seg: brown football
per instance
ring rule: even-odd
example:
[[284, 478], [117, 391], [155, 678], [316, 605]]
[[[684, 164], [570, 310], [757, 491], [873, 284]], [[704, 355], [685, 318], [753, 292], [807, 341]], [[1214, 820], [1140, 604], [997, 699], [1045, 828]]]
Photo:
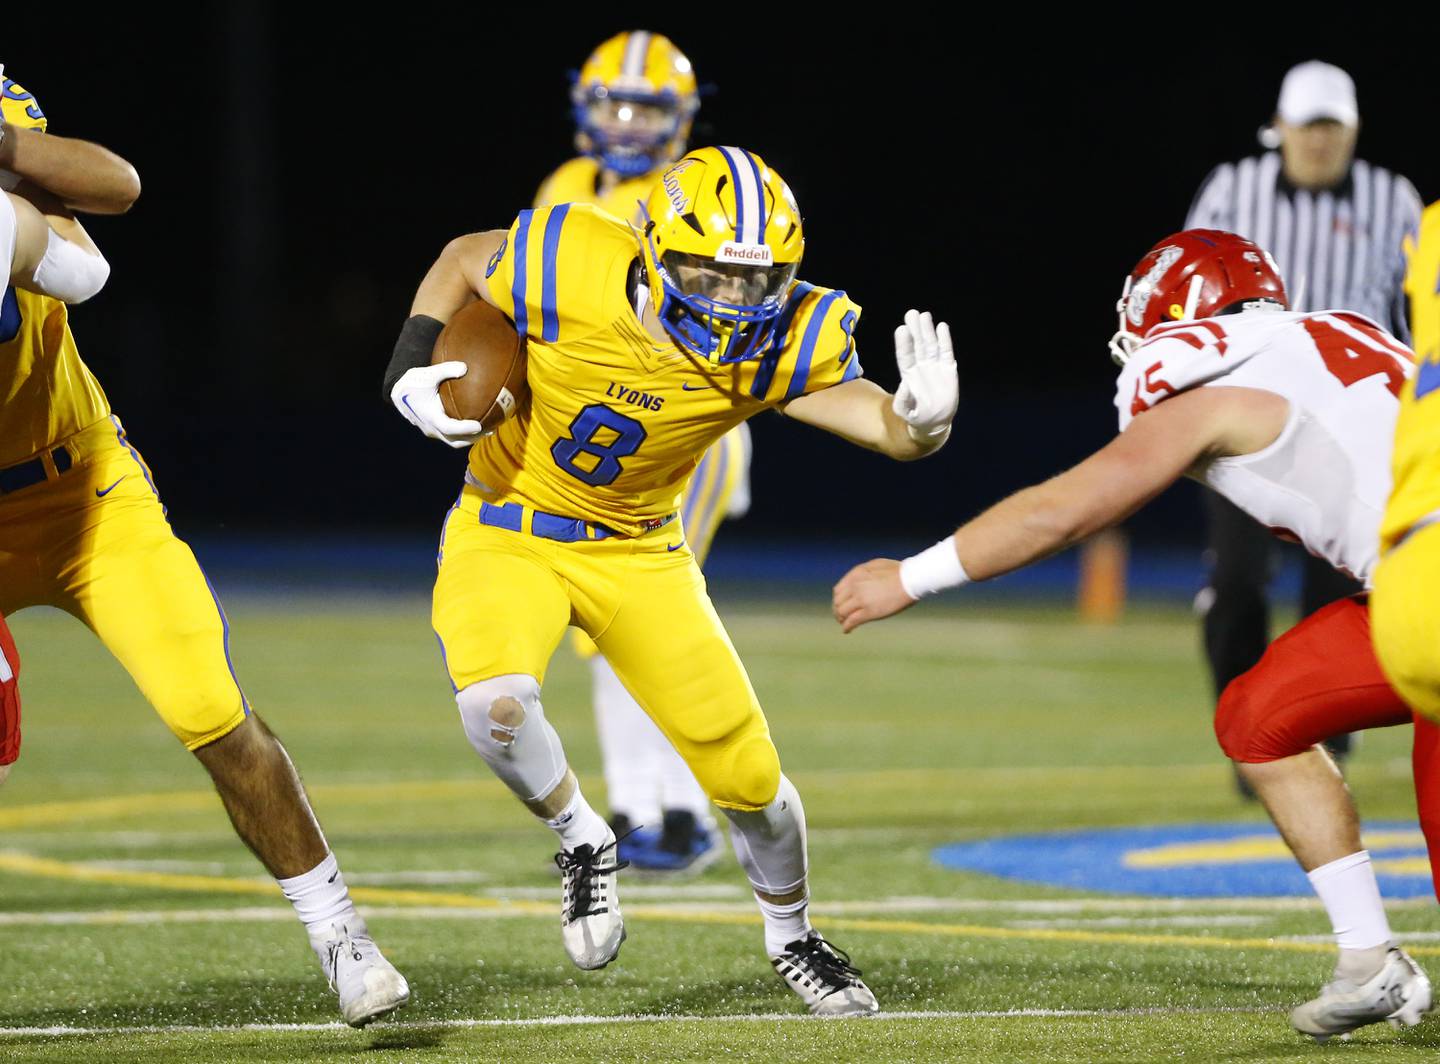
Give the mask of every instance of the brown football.
[[500, 311], [478, 299], [455, 314], [438, 337], [432, 352], [432, 365], [448, 361], [462, 361], [468, 366], [465, 376], [440, 383], [439, 393], [446, 414], [457, 419], [480, 421], [485, 431], [493, 430], [517, 412], [528, 398], [525, 343], [510, 320]]

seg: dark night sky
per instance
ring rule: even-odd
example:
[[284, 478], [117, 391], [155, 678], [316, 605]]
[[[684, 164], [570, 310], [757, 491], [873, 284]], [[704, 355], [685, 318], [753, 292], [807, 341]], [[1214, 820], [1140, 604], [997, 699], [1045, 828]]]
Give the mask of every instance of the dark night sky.
[[[7, 72], [36, 94], [57, 132], [96, 139], [134, 161], [146, 191], [131, 215], [91, 225], [115, 269], [108, 290], [73, 316], [82, 351], [153, 466], [180, 531], [314, 525], [434, 527], [454, 494], [461, 459], [416, 434], [379, 400], [379, 377], [419, 276], [449, 236], [507, 224], [570, 148], [567, 71], [629, 18], [551, 19], [541, 27], [502, 24], [482, 11], [406, 5], [404, 24], [251, 5], [191, 6], [185, 41], [165, 45], [144, 17], [113, 14], [31, 41], [0, 54]], [[791, 183], [807, 221], [806, 279], [847, 289], [866, 308], [857, 337], [868, 376], [894, 387], [890, 331], [908, 306], [929, 307], [954, 325], [964, 393], [955, 439], [938, 458], [903, 468], [769, 415], [758, 419], [753, 533], [784, 531], [803, 512], [808, 526], [864, 532], [941, 528], [1006, 491], [1071, 463], [1113, 433], [1113, 372], [1105, 349], [1122, 276], [1151, 243], [1179, 227], [1192, 194], [1212, 164], [1250, 153], [1289, 64], [1317, 56], [1348, 67], [1360, 87], [1361, 155], [1409, 175], [1427, 200], [1440, 194], [1433, 72], [1390, 51], [1309, 39], [1226, 49], [1210, 38], [1125, 51], [1126, 28], [1108, 19], [1047, 37], [992, 27], [958, 35], [912, 20], [877, 28], [803, 12], [743, 33], [710, 17], [656, 21], [649, 7], [639, 16], [674, 38], [718, 91], [704, 101], [696, 142], [738, 143], [759, 152]], [[1182, 491], [1139, 526], [1144, 535], [1185, 537], [1196, 504]]]

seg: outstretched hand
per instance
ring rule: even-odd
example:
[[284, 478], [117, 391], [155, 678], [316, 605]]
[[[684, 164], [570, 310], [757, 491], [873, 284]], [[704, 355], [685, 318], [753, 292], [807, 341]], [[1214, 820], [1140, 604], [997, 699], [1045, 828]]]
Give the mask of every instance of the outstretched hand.
[[958, 380], [953, 345], [948, 325], [942, 321], [937, 327], [928, 311], [922, 313], [912, 309], [906, 313], [904, 323], [895, 329], [895, 353], [901, 381], [893, 400], [893, 411], [906, 422], [913, 438], [920, 441], [942, 439], [948, 432], [958, 406]]
[[907, 593], [900, 579], [900, 562], [892, 559], [874, 559], [853, 568], [835, 585], [832, 602], [834, 616], [846, 634], [865, 623], [886, 618], [910, 607], [917, 601]]

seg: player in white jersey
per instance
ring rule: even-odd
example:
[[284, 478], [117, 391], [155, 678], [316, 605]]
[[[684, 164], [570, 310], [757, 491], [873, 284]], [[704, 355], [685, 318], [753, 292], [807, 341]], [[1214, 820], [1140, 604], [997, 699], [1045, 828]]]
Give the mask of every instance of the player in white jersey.
[[[926, 551], [900, 562], [878, 559], [851, 570], [835, 588], [834, 610], [845, 631], [903, 610], [928, 594], [1023, 567], [1119, 522], [1185, 474], [1202, 481], [1281, 536], [1292, 538], [1367, 585], [1376, 562], [1379, 524], [1390, 489], [1389, 456], [1400, 391], [1413, 365], [1410, 351], [1371, 320], [1348, 312], [1291, 313], [1274, 260], [1247, 239], [1215, 230], [1189, 230], [1166, 239], [1149, 251], [1126, 281], [1112, 353], [1122, 366], [1116, 399], [1121, 432], [1111, 443], [1066, 473], [1007, 498]], [[1320, 1040], [1382, 1019], [1411, 1026], [1432, 1006], [1429, 980], [1393, 940], [1353, 804], [1322, 740], [1345, 731], [1406, 723], [1410, 715], [1381, 674], [1370, 646], [1368, 611], [1361, 597], [1326, 606], [1276, 641], [1258, 665], [1228, 685], [1217, 709], [1216, 729], [1221, 745], [1256, 791], [1327, 908], [1340, 950], [1334, 977], [1317, 998], [1294, 1009], [1291, 1023]], [[1416, 768], [1423, 820], [1438, 818], [1432, 789], [1418, 744]]]

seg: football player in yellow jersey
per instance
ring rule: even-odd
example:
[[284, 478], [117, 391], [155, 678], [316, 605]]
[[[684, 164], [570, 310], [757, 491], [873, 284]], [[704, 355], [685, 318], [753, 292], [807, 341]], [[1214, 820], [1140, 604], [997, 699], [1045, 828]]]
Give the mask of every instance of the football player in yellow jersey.
[[571, 91], [579, 156], [565, 163], [544, 180], [534, 199], [536, 208], [573, 201], [593, 204], [622, 219], [638, 221], [638, 210], [663, 170], [683, 154], [699, 101], [697, 81], [689, 60], [667, 37], [644, 30], [618, 33], [598, 46], [583, 65]]
[[[189, 548], [174, 535], [157, 495], [153, 475], [110, 410], [105, 394], [78, 354], [63, 301], [19, 287], [13, 275], [0, 300], [0, 617], [32, 605], [58, 606], [87, 625], [119, 660], [168, 726], [208, 771], [238, 834], [274, 876], [302, 921], [348, 1022], [359, 1027], [405, 1004], [409, 993], [405, 981], [376, 948], [358, 914], [285, 750], [250, 708], [230, 667], [227, 619]], [[139, 180], [129, 163], [98, 145], [45, 132], [48, 121], [33, 96], [7, 77], [0, 88], [0, 178], [17, 196], [41, 205], [53, 228], [88, 242], [72, 212], [124, 213], [139, 194]]]
[[[523, 211], [510, 229], [460, 237], [447, 246], [420, 286], [387, 374], [387, 393], [399, 412], [428, 435], [471, 450], [464, 488], [445, 522], [432, 615], [467, 737], [492, 770], [560, 837], [563, 882], [562, 937], [571, 959], [582, 968], [601, 968], [616, 956], [625, 933], [616, 891], [615, 836], [584, 798], [539, 698], [548, 660], [571, 622], [585, 630], [730, 820], [732, 842], [764, 916], [766, 950], [777, 972], [815, 1014], [854, 1015], [875, 1012], [878, 1004], [856, 969], [809, 926], [804, 814], [798, 794], [782, 772], [759, 701], [710, 601], [677, 512], [682, 492], [704, 450], [744, 419], [769, 408], [899, 459], [919, 459], [944, 443], [959, 397], [948, 329], [913, 311], [895, 335], [903, 383], [895, 397], [863, 378], [852, 335], [860, 310], [844, 293], [795, 280], [804, 244], [799, 211], [783, 180], [748, 150], [711, 147], [692, 151], [666, 171], [650, 195], [643, 228], [635, 229], [587, 204]], [[482, 439], [478, 422], [451, 420], [440, 409], [438, 382], [464, 374], [464, 363], [427, 364], [442, 323], [477, 297], [501, 309], [528, 340], [529, 405]]]
[[[579, 156], [562, 165], [544, 181], [532, 206], [539, 208], [565, 202], [591, 203], [622, 219], [641, 220], [641, 205], [664, 169], [681, 156], [700, 100], [694, 70], [686, 56], [665, 36], [639, 30], [619, 33], [599, 45], [583, 64], [572, 90]], [[655, 872], [698, 872], [719, 856], [719, 839], [707, 796], [681, 758], [625, 688], [590, 638], [572, 629], [575, 649], [589, 664], [611, 826], [619, 838], [619, 857], [635, 868]], [[719, 523], [748, 508], [749, 430], [743, 423], [726, 434], [702, 457], [681, 504], [690, 548], [702, 569]]]
[[1417, 370], [1403, 390], [1392, 461], [1393, 487], [1381, 529], [1382, 558], [1376, 570], [1370, 603], [1373, 638], [1378, 659], [1391, 684], [1416, 714], [1416, 747], [1440, 745], [1440, 632], [1440, 205], [1439, 201], [1424, 210], [1418, 238], [1406, 241], [1408, 263], [1404, 287], [1409, 302]]

